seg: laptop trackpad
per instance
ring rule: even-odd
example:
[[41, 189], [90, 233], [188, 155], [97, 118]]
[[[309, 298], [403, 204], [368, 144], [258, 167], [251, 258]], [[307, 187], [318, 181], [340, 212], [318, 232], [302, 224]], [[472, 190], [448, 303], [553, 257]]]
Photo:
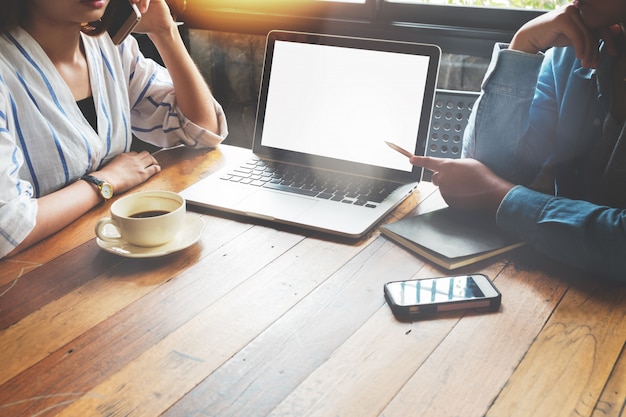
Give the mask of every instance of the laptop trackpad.
[[259, 215], [271, 219], [290, 220], [292, 221], [300, 217], [302, 213], [318, 203], [316, 200], [309, 198], [291, 194], [286, 195], [282, 193], [269, 190], [262, 189], [238, 203], [238, 209], [245, 212], [250, 215]]

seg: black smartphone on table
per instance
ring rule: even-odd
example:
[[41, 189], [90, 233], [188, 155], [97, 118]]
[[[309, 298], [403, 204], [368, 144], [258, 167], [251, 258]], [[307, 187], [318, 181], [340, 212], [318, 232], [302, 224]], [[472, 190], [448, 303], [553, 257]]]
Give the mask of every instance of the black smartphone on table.
[[114, 44], [119, 45], [132, 31], [141, 19], [141, 15], [137, 6], [129, 0], [111, 0], [103, 17], [109, 24], [107, 30]]
[[403, 321], [428, 317], [440, 312], [468, 310], [491, 311], [497, 311], [501, 303], [501, 294], [488, 277], [483, 274], [462, 275], [389, 282], [384, 285], [384, 295], [392, 311], [397, 318]]

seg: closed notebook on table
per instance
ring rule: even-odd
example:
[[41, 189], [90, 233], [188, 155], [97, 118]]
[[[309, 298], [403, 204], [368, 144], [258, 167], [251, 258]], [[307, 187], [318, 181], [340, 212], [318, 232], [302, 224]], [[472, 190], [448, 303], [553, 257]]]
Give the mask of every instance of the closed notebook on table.
[[392, 240], [446, 269], [453, 269], [472, 264], [511, 250], [524, 244], [518, 237], [507, 234], [497, 227], [492, 216], [478, 212], [445, 208], [439, 210], [403, 219], [380, 227], [381, 233]]

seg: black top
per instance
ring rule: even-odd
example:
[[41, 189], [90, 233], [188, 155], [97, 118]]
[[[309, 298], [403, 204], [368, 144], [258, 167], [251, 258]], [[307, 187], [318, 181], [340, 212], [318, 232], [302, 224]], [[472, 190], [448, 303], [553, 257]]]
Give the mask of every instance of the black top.
[[92, 95], [86, 98], [78, 101], [77, 104], [79, 107], [85, 118], [97, 133], [97, 116], [94, 101]]

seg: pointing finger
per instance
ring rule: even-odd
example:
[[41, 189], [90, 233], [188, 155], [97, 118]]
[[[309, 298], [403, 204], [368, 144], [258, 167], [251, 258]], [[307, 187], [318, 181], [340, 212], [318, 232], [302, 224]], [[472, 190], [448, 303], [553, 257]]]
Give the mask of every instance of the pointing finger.
[[431, 171], [439, 171], [444, 160], [441, 158], [422, 156], [414, 156], [410, 158], [411, 164], [427, 169]]

